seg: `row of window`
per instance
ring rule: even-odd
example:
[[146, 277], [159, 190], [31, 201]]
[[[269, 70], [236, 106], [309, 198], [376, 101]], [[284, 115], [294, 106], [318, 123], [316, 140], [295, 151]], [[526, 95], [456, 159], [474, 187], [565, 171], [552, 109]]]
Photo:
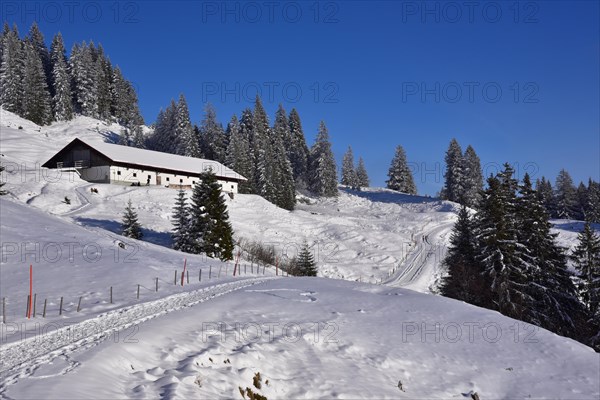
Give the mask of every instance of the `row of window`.
[[[132, 173], [132, 175], [135, 179], [137, 177], [137, 173]], [[117, 175], [120, 176], [121, 174], [121, 170], [117, 171]], [[147, 178], [149, 182], [151, 178], [151, 175], [148, 175]], [[166, 181], [169, 182], [170, 182], [170, 177], [166, 177]], [[183, 179], [180, 179], [180, 184], [184, 183], [183, 182]], [[234, 189], [234, 185], [231, 185], [231, 189]], [[197, 182], [193, 181], [192, 180], [192, 184], [194, 184]]]

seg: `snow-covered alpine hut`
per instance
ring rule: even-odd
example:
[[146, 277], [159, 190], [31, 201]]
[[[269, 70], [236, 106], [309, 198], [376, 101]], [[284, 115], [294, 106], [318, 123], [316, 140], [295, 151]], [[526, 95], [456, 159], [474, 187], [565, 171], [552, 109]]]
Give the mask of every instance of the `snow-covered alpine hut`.
[[223, 191], [230, 193], [238, 193], [238, 183], [248, 180], [246, 178], [216, 161], [183, 156], [102, 142], [90, 141], [76, 138], [41, 166], [48, 168], [67, 170], [77, 172], [81, 178], [88, 182], [149, 185], [159, 185], [177, 188], [189, 188], [198, 182], [200, 174], [210, 169], [215, 173]]

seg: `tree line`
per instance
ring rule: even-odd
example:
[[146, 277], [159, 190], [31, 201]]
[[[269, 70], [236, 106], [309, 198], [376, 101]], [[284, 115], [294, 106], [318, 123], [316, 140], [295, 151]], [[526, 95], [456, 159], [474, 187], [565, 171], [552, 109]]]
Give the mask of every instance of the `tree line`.
[[[514, 171], [509, 164], [504, 164], [504, 170], [488, 178], [486, 190], [481, 190], [476, 214], [463, 203], [451, 237], [451, 244], [444, 262], [449, 270], [441, 289], [443, 295], [498, 311], [507, 316], [531, 323], [564, 336], [570, 337], [600, 349], [600, 338], [598, 334], [600, 327], [600, 239], [593, 231], [588, 221], [579, 237], [579, 243], [571, 256], [555, 242], [557, 234], [551, 232], [550, 215], [527, 173], [520, 184], [514, 177]], [[568, 269], [567, 262], [570, 258], [578, 272], [574, 278]]]
[[143, 140], [141, 125], [145, 124], [139, 111], [137, 94], [132, 84], [124, 78], [118, 66], [113, 66], [101, 45], [96, 46], [93, 42], [73, 45], [69, 57], [67, 57], [64, 42], [60, 32], [54, 36], [49, 50], [35, 21], [26, 36], [21, 40], [16, 24], [12, 29], [5, 22], [0, 38], [0, 78], [2, 82], [0, 94], [0, 104], [3, 108], [39, 125], [47, 125], [54, 121], [69, 121], [77, 114], [122, 124], [127, 130], [127, 134], [140, 144]]
[[325, 122], [321, 121], [314, 144], [309, 148], [306, 141], [300, 117], [296, 109], [292, 109], [288, 115], [283, 106], [279, 105], [273, 125], [271, 125], [261, 100], [257, 95], [253, 109], [247, 108], [243, 110], [240, 117], [233, 115], [225, 128], [218, 122], [215, 108], [210, 104], [206, 105], [203, 119], [199, 125], [191, 124], [189, 109], [185, 97], [182, 93], [177, 101], [173, 100], [165, 109], [159, 112], [153, 134], [145, 141], [145, 148], [187, 156], [215, 160], [227, 166], [247, 178], [247, 182], [240, 183], [239, 188], [240, 193], [258, 194], [279, 207], [290, 210], [294, 208], [296, 201], [296, 190], [308, 189], [316, 195], [328, 197], [337, 196], [337, 168]]

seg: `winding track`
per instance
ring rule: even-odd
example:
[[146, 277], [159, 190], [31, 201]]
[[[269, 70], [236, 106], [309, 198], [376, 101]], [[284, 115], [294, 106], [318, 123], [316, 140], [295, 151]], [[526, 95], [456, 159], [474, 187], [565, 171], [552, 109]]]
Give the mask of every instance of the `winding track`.
[[446, 222], [435, 226], [423, 232], [417, 236], [415, 248], [408, 256], [402, 265], [388, 279], [383, 281], [385, 285], [401, 287], [402, 286], [410, 286], [420, 279], [425, 274], [429, 276], [435, 276], [435, 271], [441, 261], [441, 257], [440, 250], [444, 247], [436, 242], [434, 238], [441, 236], [450, 232], [455, 222]]
[[32, 375], [39, 367], [59, 357], [69, 358], [69, 354], [75, 351], [90, 348], [115, 335], [150, 319], [207, 301], [247, 287], [263, 283], [276, 278], [250, 278], [232, 282], [217, 284], [193, 291], [175, 294], [161, 299], [139, 304], [131, 305], [102, 314], [95, 318], [89, 319], [76, 324], [42, 333], [43, 337], [33, 337], [0, 347], [0, 397], [4, 397], [7, 387], [16, 382], [21, 378]]

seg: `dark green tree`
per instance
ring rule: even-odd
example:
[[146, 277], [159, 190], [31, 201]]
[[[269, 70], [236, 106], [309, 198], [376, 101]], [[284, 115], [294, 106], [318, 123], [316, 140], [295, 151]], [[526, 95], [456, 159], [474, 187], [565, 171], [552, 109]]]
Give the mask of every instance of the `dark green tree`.
[[143, 233], [141, 229], [141, 225], [139, 224], [138, 219], [137, 213], [133, 209], [132, 203], [129, 199], [123, 216], [122, 227], [122, 234], [127, 237], [135, 239], [140, 239], [143, 237]]
[[315, 260], [313, 255], [307, 242], [304, 241], [297, 258], [296, 262], [296, 266], [297, 274], [301, 276], [317, 276], [317, 269]]

